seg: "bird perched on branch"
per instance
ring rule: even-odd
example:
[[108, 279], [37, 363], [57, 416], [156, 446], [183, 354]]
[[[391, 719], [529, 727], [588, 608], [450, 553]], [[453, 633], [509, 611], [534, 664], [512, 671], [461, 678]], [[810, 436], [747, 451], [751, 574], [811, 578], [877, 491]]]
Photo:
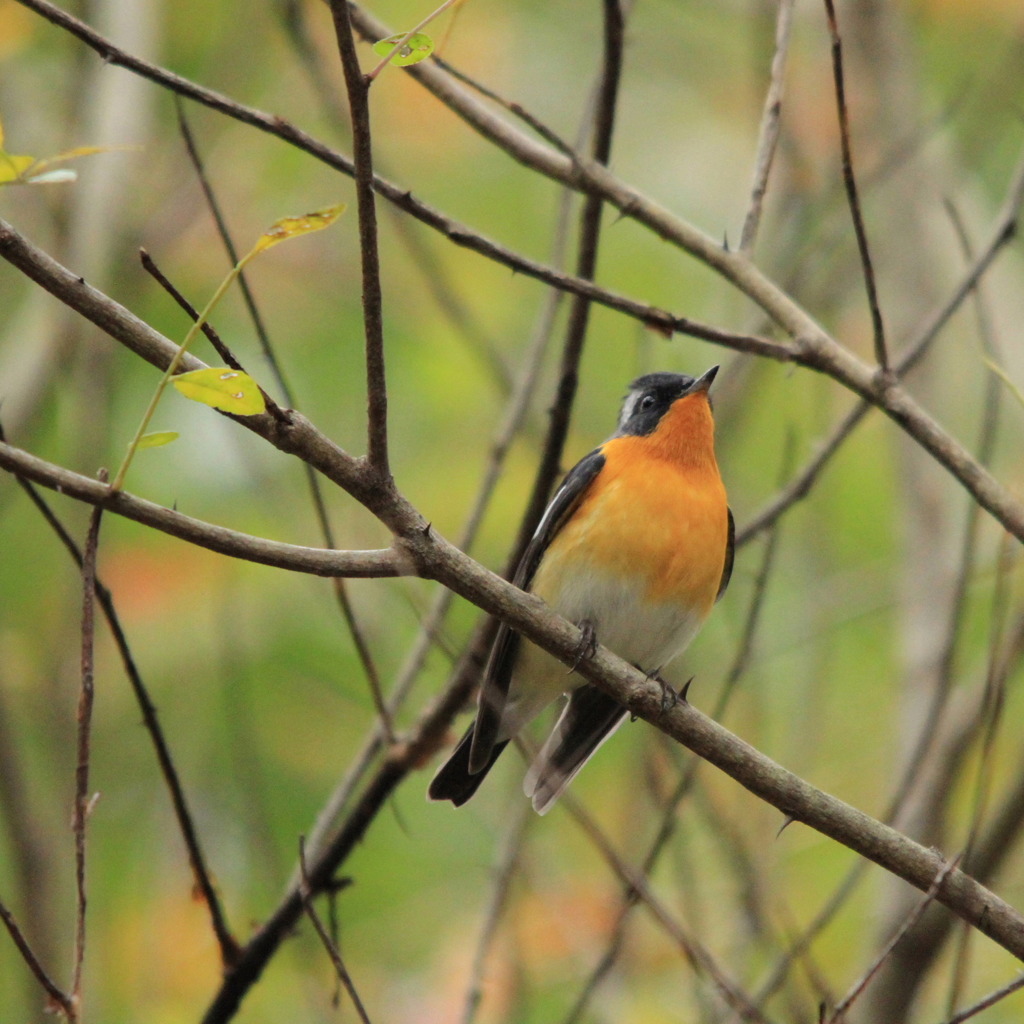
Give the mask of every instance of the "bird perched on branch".
[[[513, 583], [537, 595], [582, 630], [581, 659], [599, 642], [653, 677], [690, 644], [731, 578], [735, 527], [714, 453], [714, 425], [708, 392], [718, 370], [716, 365], [698, 378], [662, 371], [635, 379], [623, 403], [615, 435], [581, 460], [568, 474], [551, 501], [517, 569]], [[510, 739], [563, 692], [570, 696], [548, 739], [529, 767], [523, 788], [538, 813], [545, 814], [586, 761], [623, 721], [627, 713], [619, 703], [502, 623], [496, 634], [484, 675], [476, 719], [429, 786], [429, 797], [461, 805], [472, 796]]]

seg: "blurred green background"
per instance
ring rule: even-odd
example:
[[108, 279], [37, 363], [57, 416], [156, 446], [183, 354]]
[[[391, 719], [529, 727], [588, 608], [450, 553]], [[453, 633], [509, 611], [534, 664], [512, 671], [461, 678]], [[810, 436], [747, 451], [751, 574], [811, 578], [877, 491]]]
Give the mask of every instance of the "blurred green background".
[[[368, 690], [328, 582], [231, 561], [107, 516], [99, 562], [158, 710], [231, 922], [241, 939], [271, 911], [294, 866], [298, 845], [375, 722]], [[883, 814], [921, 726], [944, 646], [969, 501], [951, 478], [878, 414], [871, 414], [782, 523], [750, 660], [723, 723], [790, 769], [875, 816]], [[895, 351], [951, 292], [966, 266], [945, 202], [954, 203], [976, 245], [988, 235], [1024, 143], [1024, 13], [1014, 0], [840, 3], [857, 166], [885, 317]], [[191, 169], [168, 93], [113, 66], [12, 0], [0, 0], [0, 111], [9, 152], [47, 156], [80, 144], [130, 147], [79, 160], [77, 184], [3, 189], [0, 216], [172, 339], [184, 337], [187, 321], [138, 263], [140, 245], [198, 306], [230, 267]], [[545, 288], [442, 239], [380, 203], [393, 466], [398, 485], [445, 536], [458, 539], [487, 466], [509, 393], [550, 300]], [[69, 976], [74, 915], [72, 809], [81, 594], [76, 569], [11, 477], [0, 480], [0, 891], [58, 981]], [[105, 630], [99, 630], [85, 991], [86, 1020], [196, 1021], [219, 982], [216, 948], [137, 707]], [[499, 858], [522, 819], [521, 761], [511, 754], [462, 811], [424, 801], [432, 764], [405, 784], [343, 871], [355, 883], [338, 896], [342, 953], [374, 1022], [459, 1021]], [[773, 47], [774, 3], [642, 0], [631, 10], [613, 170], [713, 236], [739, 241]], [[279, 217], [345, 200], [351, 209], [335, 228], [275, 248], [248, 275], [299, 409], [348, 451], [363, 451], [365, 410], [358, 246], [352, 182], [278, 140], [186, 102], [185, 111], [239, 249]], [[754, 993], [855, 862], [853, 855], [767, 807], [705, 766], [651, 885], [736, 982]], [[566, 459], [570, 464], [610, 433], [625, 385], [640, 371], [726, 369], [715, 388], [719, 459], [740, 529], [812, 455], [855, 400], [832, 381], [682, 337], [666, 340], [617, 313], [594, 309]], [[74, 11], [128, 50], [349, 149], [331, 20], [321, 4], [105, 0]], [[845, 344], [869, 359], [871, 327], [841, 182], [828, 35], [821, 5], [797, 3], [778, 152], [755, 260]], [[0, 417], [11, 442], [88, 475], [117, 464], [158, 376], [6, 266], [0, 267]], [[623, 888], [567, 810], [527, 821], [500, 928], [486, 966], [479, 1021], [563, 1021], [607, 947]], [[534, 259], [553, 260], [561, 190], [491, 147], [400, 70], [387, 70], [371, 90], [378, 170], [450, 216]], [[128, 489], [194, 516], [283, 541], [321, 543], [300, 466], [212, 412], [168, 394], [153, 424], [182, 438], [136, 459]], [[433, 27], [444, 58], [575, 140], [600, 59], [600, 5], [470, 1]], [[598, 266], [600, 283], [673, 312], [745, 332], [770, 330], [752, 304], [683, 253], [609, 212]], [[604, 748], [571, 789], [629, 864], [641, 862], [687, 755], [637, 723]], [[617, 963], [579, 1020], [648, 1022], [728, 1019], [714, 993], [642, 907], [634, 913]], [[871, 960], [906, 889], [873, 869], [764, 1010], [772, 1020], [814, 1021], [819, 1001], [844, 992]], [[1022, 613], [1018, 552], [984, 519], [959, 623], [949, 729], [962, 722], [983, 688], [990, 660], [1004, 654]], [[987, 381], [976, 315], [966, 304], [909, 386], [952, 433], [976, 449]], [[354, 1020], [352, 1007], [332, 1008], [332, 968], [305, 925], [274, 960], [237, 1017], [244, 1022]], [[526, 425], [513, 446], [471, 554], [500, 571], [524, 507], [547, 421], [565, 318], [560, 311]], [[739, 551], [732, 587], [699, 639], [670, 672], [704, 711], [714, 709], [746, 627], [765, 536]], [[432, 584], [405, 580], [353, 582], [349, 591], [385, 681], [398, 674], [435, 592]], [[1024, 382], [1022, 252], [1015, 243], [985, 281], [985, 312], [1007, 373]], [[976, 801], [980, 743], [972, 742], [952, 781], [944, 836], [908, 819], [906, 831], [951, 853], [964, 847]], [[444, 683], [478, 613], [458, 600], [399, 720], [406, 725]], [[989, 817], [1020, 773], [1020, 669], [1012, 671], [990, 761]], [[42, 997], [6, 936], [0, 936], [0, 988], [6, 1021], [43, 1021]], [[237, 290], [215, 314], [216, 328], [271, 393], [270, 374]], [[975, 935], [961, 1004], [1009, 980], [1020, 965]], [[385, 531], [343, 493], [327, 495], [340, 546], [386, 545]], [[993, 466], [1021, 494], [1020, 405], [1006, 393]], [[950, 997], [954, 952], [947, 946], [912, 1019], [941, 1020]], [[992, 885], [1009, 903], [1024, 907], [1024, 874], [1011, 847]], [[371, 10], [396, 30], [411, 28], [430, 7], [389, 0]], [[47, 497], [81, 539], [88, 512], [52, 494]], [[988, 1024], [1022, 1019], [1019, 994], [979, 1017]], [[313, 54], [295, 44], [298, 18]]]

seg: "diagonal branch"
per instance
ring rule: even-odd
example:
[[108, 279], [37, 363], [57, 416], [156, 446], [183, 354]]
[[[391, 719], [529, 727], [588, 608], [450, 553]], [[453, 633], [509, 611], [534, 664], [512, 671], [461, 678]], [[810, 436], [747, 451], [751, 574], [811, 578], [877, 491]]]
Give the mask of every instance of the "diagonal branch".
[[[1003, 204], [987, 242], [973, 259], [963, 277], [951, 294], [921, 325], [897, 362], [896, 373], [901, 379], [922, 359], [940, 333], [993, 265], [997, 256], [1016, 237], [1024, 199], [1024, 159], [1015, 170]], [[798, 475], [748, 523], [737, 532], [736, 543], [741, 546], [775, 522], [791, 505], [805, 497], [829, 461], [872, 407], [868, 399], [861, 399], [820, 446], [819, 450]]]
[[10, 910], [0, 900], [0, 919], [4, 924], [22, 958], [32, 973], [43, 988], [54, 1005], [58, 1007], [68, 1021], [73, 1022], [78, 1018], [75, 1003], [49, 976], [33, 950]]

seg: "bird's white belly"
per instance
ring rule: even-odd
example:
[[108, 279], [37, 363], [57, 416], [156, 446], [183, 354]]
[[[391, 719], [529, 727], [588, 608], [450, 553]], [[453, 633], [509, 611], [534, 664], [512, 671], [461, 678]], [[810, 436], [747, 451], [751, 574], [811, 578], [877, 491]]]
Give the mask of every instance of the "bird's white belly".
[[646, 672], [655, 673], [684, 650], [700, 629], [702, 618], [697, 612], [682, 608], [678, 602], [651, 602], [645, 599], [640, 586], [590, 566], [575, 574], [548, 597], [548, 602], [562, 615], [576, 624], [588, 620], [595, 629], [598, 642]]
[[[596, 570], [588, 569], [574, 574], [571, 582], [545, 594], [548, 603], [567, 619], [578, 624], [588, 621], [594, 628], [597, 641], [645, 672], [654, 674], [686, 648], [699, 630], [703, 620], [697, 612], [688, 612], [677, 603], [652, 603], [642, 598], [640, 588]], [[580, 685], [584, 681], [556, 659], [524, 639], [518, 653], [500, 730], [502, 740], [514, 734], [561, 694]]]

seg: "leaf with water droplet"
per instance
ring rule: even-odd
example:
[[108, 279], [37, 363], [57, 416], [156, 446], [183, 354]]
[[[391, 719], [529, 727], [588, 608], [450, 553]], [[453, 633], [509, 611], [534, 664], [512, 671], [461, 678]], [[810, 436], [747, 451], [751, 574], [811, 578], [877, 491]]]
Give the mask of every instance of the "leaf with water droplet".
[[[375, 53], [382, 57], [386, 57], [394, 51], [388, 63], [394, 66], [405, 67], [417, 64], [431, 55], [434, 50], [434, 43], [431, 37], [423, 33], [416, 33], [405, 39], [404, 34], [395, 35], [381, 40], [374, 44], [373, 49]], [[398, 43], [403, 43], [396, 51], [395, 48]]]
[[226, 367], [205, 368], [176, 375], [171, 379], [175, 388], [187, 398], [236, 415], [248, 416], [264, 412], [266, 407], [264, 398], [255, 380], [243, 372]]

